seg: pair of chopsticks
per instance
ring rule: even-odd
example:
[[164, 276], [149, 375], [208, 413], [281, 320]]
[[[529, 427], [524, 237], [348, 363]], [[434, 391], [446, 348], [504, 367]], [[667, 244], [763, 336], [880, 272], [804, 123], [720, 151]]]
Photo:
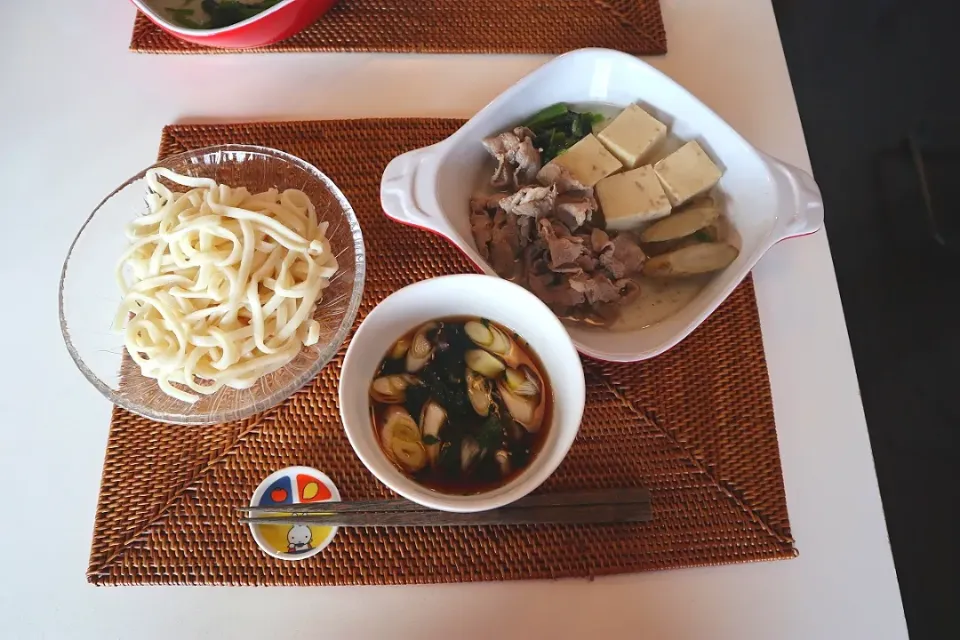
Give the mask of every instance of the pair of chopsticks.
[[457, 513], [435, 510], [404, 499], [296, 504], [249, 507], [240, 507], [237, 511], [248, 512], [249, 516], [241, 518], [241, 523], [256, 524], [309, 525], [355, 527], [384, 527], [567, 524], [646, 522], [652, 518], [649, 491], [641, 488], [622, 488], [535, 495], [525, 497], [499, 509], [470, 513]]

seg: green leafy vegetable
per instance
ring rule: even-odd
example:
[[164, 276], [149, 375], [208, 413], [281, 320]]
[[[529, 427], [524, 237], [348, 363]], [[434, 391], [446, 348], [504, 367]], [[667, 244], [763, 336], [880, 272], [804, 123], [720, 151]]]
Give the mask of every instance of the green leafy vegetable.
[[440, 439], [433, 435], [429, 434], [425, 434], [422, 438], [423, 444], [428, 445], [434, 445], [440, 443]]
[[602, 115], [590, 112], [577, 112], [572, 110], [564, 103], [558, 103], [537, 112], [522, 124], [534, 133], [534, 145], [540, 150], [543, 163], [547, 163], [571, 147], [584, 137], [591, 133], [593, 124], [605, 119]]
[[483, 423], [478, 430], [476, 437], [478, 443], [482, 451], [491, 451], [500, 446], [503, 440], [503, 430], [499, 418], [495, 415], [491, 414]]
[[572, 120], [570, 132], [576, 138], [580, 139], [590, 132], [589, 123], [585, 129], [583, 119], [579, 117]]
[[697, 241], [701, 242], [708, 243], [713, 241], [713, 239], [708, 231], [701, 229], [694, 233], [693, 236]]
[[[411, 410], [418, 409], [410, 415], [418, 415], [422, 405], [419, 409], [411, 404], [411, 395], [415, 396], [415, 401], [425, 401], [427, 397], [433, 397], [442, 406], [446, 409], [451, 417], [458, 417], [469, 416], [473, 414], [473, 409], [464, 384], [454, 384], [457, 378], [451, 378], [451, 373], [445, 370], [445, 364], [438, 361], [434, 366], [429, 365], [421, 373], [422, 386], [426, 389], [426, 394], [421, 394], [411, 386], [407, 391], [407, 405]], [[462, 362], [457, 361], [456, 370], [462, 371], [466, 366]], [[454, 370], [452, 365], [450, 371]]]
[[556, 103], [538, 112], [526, 120], [522, 126], [533, 129], [537, 127], [541, 127], [567, 114], [569, 110], [565, 103]]
[[193, 9], [173, 8], [169, 8], [168, 12], [171, 16], [174, 22], [184, 27], [196, 29], [199, 28], [204, 28], [204, 26], [191, 18], [195, 13]]
[[256, 4], [247, 4], [234, 0], [201, 0], [201, 7], [210, 17], [210, 21], [205, 26], [212, 29], [229, 26], [250, 18], [278, 4], [281, 0], [264, 0]]

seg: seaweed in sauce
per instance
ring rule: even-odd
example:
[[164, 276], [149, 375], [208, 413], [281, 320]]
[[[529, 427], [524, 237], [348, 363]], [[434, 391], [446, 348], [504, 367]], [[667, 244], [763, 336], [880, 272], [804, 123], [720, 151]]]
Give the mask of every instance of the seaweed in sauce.
[[550, 424], [553, 399], [549, 382], [537, 357], [517, 334], [489, 320], [472, 317], [452, 317], [424, 324], [400, 338], [384, 357], [370, 389], [372, 422], [382, 449], [400, 470], [421, 484], [439, 492], [453, 494], [474, 494], [502, 486], [524, 471], [543, 445]]

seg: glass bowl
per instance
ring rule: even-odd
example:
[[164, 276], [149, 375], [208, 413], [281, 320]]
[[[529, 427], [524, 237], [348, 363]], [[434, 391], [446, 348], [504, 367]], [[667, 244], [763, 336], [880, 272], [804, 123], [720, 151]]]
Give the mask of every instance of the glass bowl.
[[304, 347], [294, 360], [278, 371], [262, 377], [249, 389], [237, 390], [226, 387], [191, 404], [163, 394], [155, 380], [141, 376], [139, 368], [126, 354], [122, 335], [111, 327], [122, 297], [115, 275], [116, 263], [129, 243], [124, 233], [126, 224], [145, 211], [146, 169], [133, 176], [105, 198], [87, 219], [70, 248], [62, 270], [59, 291], [59, 314], [62, 333], [70, 354], [84, 376], [114, 404], [156, 421], [193, 424], [209, 424], [238, 420], [270, 408], [284, 401], [308, 382], [331, 360], [344, 342], [356, 316], [362, 294], [365, 272], [365, 254], [361, 231], [353, 209], [336, 185], [315, 167], [292, 155], [265, 147], [242, 145], [220, 145], [173, 155], [155, 164], [185, 175], [210, 178], [233, 187], [247, 187], [252, 194], [274, 187], [302, 189], [316, 206], [318, 219], [329, 222], [327, 237], [340, 265], [313, 316], [321, 324], [320, 339], [314, 346]]

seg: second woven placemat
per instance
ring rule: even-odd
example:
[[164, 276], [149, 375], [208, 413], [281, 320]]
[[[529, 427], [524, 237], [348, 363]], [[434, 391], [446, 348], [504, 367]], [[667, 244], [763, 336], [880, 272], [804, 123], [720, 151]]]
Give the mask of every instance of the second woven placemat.
[[[329, 547], [314, 558], [292, 564], [265, 556], [256, 546], [247, 528], [239, 524], [235, 507], [245, 505], [259, 482], [277, 468], [300, 464], [319, 468], [332, 477], [345, 499], [379, 498], [390, 495], [356, 459], [338, 419], [337, 386], [344, 349], [309, 385], [279, 407], [244, 422], [204, 427], [159, 424], [115, 408], [108, 442], [88, 575], [95, 584], [398, 584], [592, 576], [659, 569], [788, 558], [796, 555], [789, 527], [771, 399], [752, 284], [748, 278], [694, 334], [665, 354], [644, 363], [618, 364], [585, 360], [587, 403], [580, 434], [566, 459], [542, 491], [643, 485], [652, 491], [654, 521], [645, 524], [431, 529], [342, 529]], [[357, 324], [383, 297], [408, 284], [433, 276], [474, 270], [451, 244], [428, 232], [396, 224], [381, 214], [378, 181], [387, 162], [397, 154], [442, 140], [462, 123], [454, 120], [418, 120], [370, 120], [171, 126], [164, 129], [160, 154], [165, 155], [219, 143], [262, 144], [282, 149], [315, 164], [338, 184], [352, 204], [363, 228], [368, 260], [366, 285]]]
[[[334, 52], [493, 53], [530, 53], [555, 54], [586, 47], [611, 48], [638, 55], [662, 54], [666, 52], [666, 38], [658, 0], [515, 0], [511, 1], [443, 0], [341, 0], [326, 15], [305, 30], [282, 42], [252, 51], [287, 52]], [[226, 52], [181, 41], [168, 34], [138, 13], [130, 46], [131, 50], [142, 52], [190, 54]]]

